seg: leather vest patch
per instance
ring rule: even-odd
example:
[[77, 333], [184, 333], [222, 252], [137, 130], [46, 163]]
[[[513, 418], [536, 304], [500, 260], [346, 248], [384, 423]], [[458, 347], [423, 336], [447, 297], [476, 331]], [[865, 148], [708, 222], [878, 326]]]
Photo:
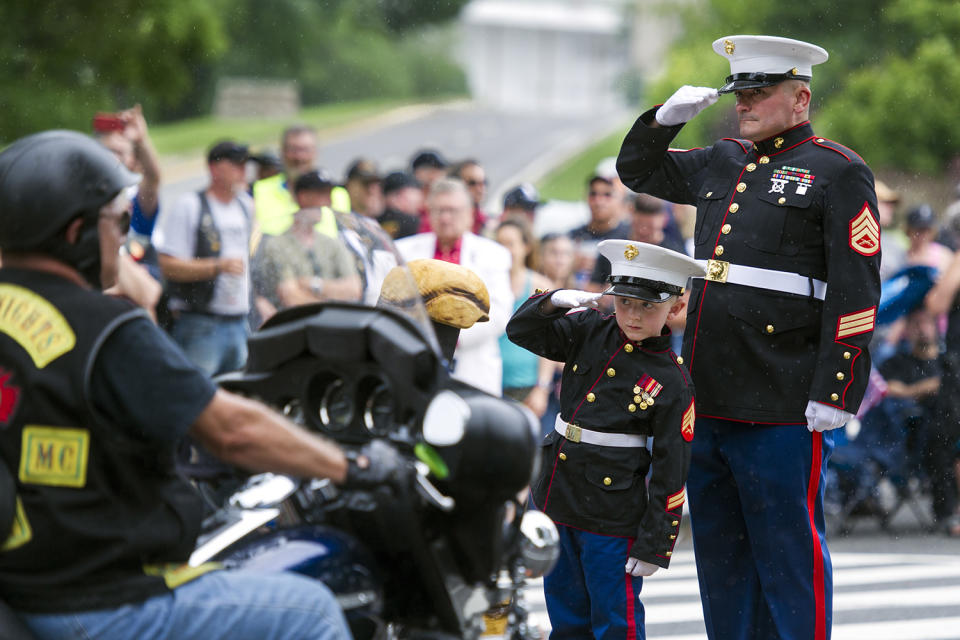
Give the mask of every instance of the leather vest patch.
[[64, 316], [49, 301], [26, 288], [10, 284], [0, 284], [0, 331], [8, 335], [20, 345], [30, 356], [37, 368], [41, 369], [58, 357], [72, 350], [76, 342], [75, 334]]
[[19, 481], [25, 484], [81, 488], [86, 485], [87, 469], [89, 454], [90, 433], [87, 429], [49, 427], [31, 425], [23, 427], [21, 454], [19, 469]]

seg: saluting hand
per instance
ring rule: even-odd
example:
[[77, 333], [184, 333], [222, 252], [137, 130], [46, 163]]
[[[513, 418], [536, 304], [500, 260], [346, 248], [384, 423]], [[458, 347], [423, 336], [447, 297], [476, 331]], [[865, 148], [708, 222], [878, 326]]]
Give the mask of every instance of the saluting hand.
[[550, 298], [550, 301], [554, 306], [562, 308], [573, 308], [584, 307], [597, 308], [599, 300], [604, 294], [570, 289], [561, 289], [553, 293]]
[[717, 102], [719, 95], [717, 89], [706, 87], [696, 87], [688, 85], [684, 85], [673, 94], [659, 109], [655, 115], [656, 121], [663, 126], [675, 126], [689, 121], [707, 107]]

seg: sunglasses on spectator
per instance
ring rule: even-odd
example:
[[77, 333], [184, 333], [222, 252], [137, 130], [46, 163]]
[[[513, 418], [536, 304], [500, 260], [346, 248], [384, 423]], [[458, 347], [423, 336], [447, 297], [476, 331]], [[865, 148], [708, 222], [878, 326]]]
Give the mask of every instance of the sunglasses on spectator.
[[465, 181], [465, 184], [470, 187], [482, 186], [486, 186], [488, 183], [487, 179], [479, 180], [470, 179]]

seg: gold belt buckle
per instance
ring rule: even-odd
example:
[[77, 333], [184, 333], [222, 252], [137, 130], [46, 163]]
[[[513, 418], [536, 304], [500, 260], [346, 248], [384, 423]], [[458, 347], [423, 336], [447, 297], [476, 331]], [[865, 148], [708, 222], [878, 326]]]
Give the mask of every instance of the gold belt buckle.
[[570, 424], [567, 424], [565, 434], [564, 433], [565, 438], [575, 443], [579, 443], [581, 439], [581, 428], [578, 426]]
[[711, 259], [707, 261], [707, 263], [705, 279], [710, 281], [724, 283], [727, 281], [729, 269], [729, 262]]

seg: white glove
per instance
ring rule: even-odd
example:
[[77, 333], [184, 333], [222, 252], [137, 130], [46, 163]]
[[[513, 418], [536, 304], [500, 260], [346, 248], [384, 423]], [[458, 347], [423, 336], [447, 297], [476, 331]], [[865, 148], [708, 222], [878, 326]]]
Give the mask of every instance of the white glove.
[[635, 577], [646, 577], [650, 576], [657, 571], [660, 567], [656, 565], [643, 561], [633, 557], [628, 557], [625, 567], [625, 572]]
[[808, 423], [808, 430], [811, 432], [815, 431], [820, 432], [835, 429], [844, 425], [850, 420], [854, 418], [854, 414], [849, 413], [834, 407], [813, 401], [808, 401], [805, 413]]
[[602, 294], [570, 289], [561, 289], [554, 292], [550, 297], [550, 301], [555, 307], [569, 308], [588, 307], [597, 308], [599, 299], [604, 295]]
[[659, 109], [655, 115], [656, 122], [664, 126], [674, 126], [689, 121], [704, 109], [718, 101], [719, 95], [716, 89], [707, 87], [696, 87], [688, 85], [684, 85], [673, 94]]

